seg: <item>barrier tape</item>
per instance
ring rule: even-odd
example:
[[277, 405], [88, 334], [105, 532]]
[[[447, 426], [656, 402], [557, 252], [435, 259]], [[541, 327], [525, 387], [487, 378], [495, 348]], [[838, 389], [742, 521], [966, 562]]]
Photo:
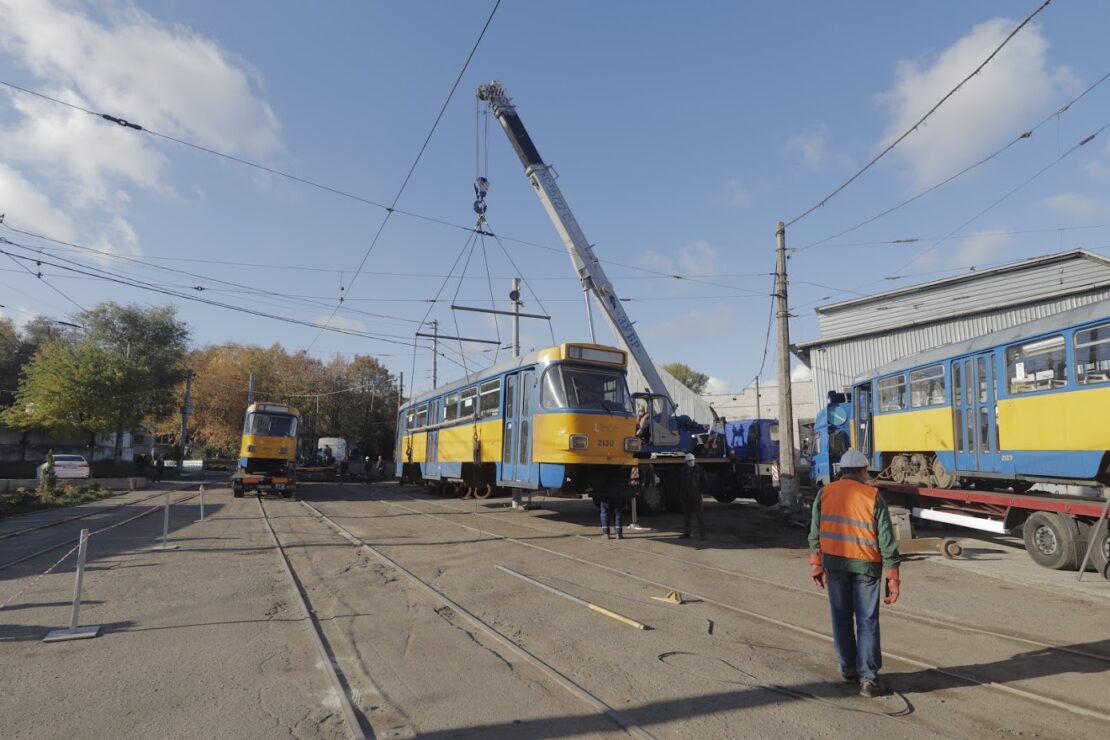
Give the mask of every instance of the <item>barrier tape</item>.
[[21, 589], [2, 603], [0, 603], [0, 610], [4, 609], [25, 593], [41, 579], [52, 572], [59, 565], [79, 549], [80, 543], [72, 548], [53, 564], [42, 573], [34, 578]]

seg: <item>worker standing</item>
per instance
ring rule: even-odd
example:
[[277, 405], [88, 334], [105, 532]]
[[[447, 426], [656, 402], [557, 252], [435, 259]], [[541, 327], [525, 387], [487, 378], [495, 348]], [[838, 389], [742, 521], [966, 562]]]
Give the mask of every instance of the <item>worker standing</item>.
[[880, 585], [885, 581], [884, 604], [894, 604], [900, 596], [900, 555], [888, 508], [876, 488], [865, 484], [869, 462], [865, 454], [850, 448], [840, 459], [841, 478], [819, 490], [813, 506], [810, 536], [811, 578], [816, 586], [828, 589], [835, 647], [842, 676], [847, 683], [859, 683], [861, 695], [869, 698], [886, 693], [877, 676], [882, 664], [879, 622]]
[[692, 516], [696, 517], [699, 533], [699, 540], [705, 541], [706, 537], [703, 513], [702, 493], [706, 485], [706, 476], [704, 471], [696, 465], [696, 460], [694, 454], [688, 453], [684, 457], [685, 463], [680, 474], [680, 490], [684, 519], [684, 530], [681, 538], [689, 538], [691, 534], [691, 520]]
[[610, 526], [611, 520], [614, 526], [617, 539], [623, 539], [623, 529], [622, 512], [624, 504], [624, 499], [618, 496], [599, 496], [600, 510], [600, 514], [602, 533], [607, 539], [611, 539], [610, 530]]

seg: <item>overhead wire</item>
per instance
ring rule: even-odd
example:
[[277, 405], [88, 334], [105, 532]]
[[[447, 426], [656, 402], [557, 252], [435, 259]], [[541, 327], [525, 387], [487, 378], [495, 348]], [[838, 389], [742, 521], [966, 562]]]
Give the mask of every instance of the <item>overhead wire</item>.
[[988, 163], [1018, 143], [1031, 138], [1034, 133], [1054, 118], [1058, 120], [1061, 115], [1066, 112], [1076, 103], [1097, 87], [1110, 78], [1110, 71], [1098, 80], [1034, 126], [1022, 132], [1003, 146], [985, 157], [926, 189], [842, 231], [793, 250], [797, 252], [805, 251], [822, 245], [872, 223], [889, 214], [906, 206], [948, 184], [969, 172]]
[[791, 226], [828, 203], [833, 198], [866, 172], [910, 135], [916, 131], [948, 100], [970, 80], [981, 72], [1010, 41], [1015, 36], [1050, 4], [1053, 0], [1044, 0], [1034, 11], [1025, 17], [977, 67], [948, 92], [908, 129], [888, 145], [859, 170], [818, 202], [786, 223], [787, 227]]

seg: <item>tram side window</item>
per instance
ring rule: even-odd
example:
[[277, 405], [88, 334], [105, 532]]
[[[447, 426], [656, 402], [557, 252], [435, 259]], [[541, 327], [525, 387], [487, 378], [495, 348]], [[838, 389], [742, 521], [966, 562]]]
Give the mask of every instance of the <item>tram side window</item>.
[[458, 410], [459, 393], [446, 396], [444, 403], [444, 410], [443, 412], [444, 420], [449, 421], [456, 419], [459, 415]]
[[1062, 334], [1024, 344], [1008, 347], [1006, 351], [1006, 361], [1009, 393], [1016, 394], [1046, 390], [1063, 387], [1067, 384], [1067, 367], [1065, 351], [1065, 341]]
[[420, 429], [428, 425], [428, 407], [426, 404], [419, 407], [416, 412], [415, 427]]
[[489, 417], [496, 416], [498, 411], [500, 386], [500, 379], [496, 379], [482, 384], [480, 388], [479, 404], [481, 417]]
[[884, 412], [903, 410], [905, 406], [905, 375], [896, 375], [879, 380], [878, 387], [879, 411]]
[[472, 387], [462, 391], [460, 398], [460, 418], [469, 418], [474, 416], [475, 412], [477, 396], [478, 391], [477, 387]]
[[911, 402], [913, 408], [942, 405], [945, 403], [945, 386], [944, 369], [942, 365], [938, 365], [912, 371], [909, 375]]
[[1110, 382], [1110, 322], [1090, 329], [1076, 332], [1074, 339], [1074, 351], [1077, 380], [1080, 384], [1090, 384]]
[[406, 415], [406, 430], [410, 431], [415, 428], [415, 416], [414, 411], [410, 409]]

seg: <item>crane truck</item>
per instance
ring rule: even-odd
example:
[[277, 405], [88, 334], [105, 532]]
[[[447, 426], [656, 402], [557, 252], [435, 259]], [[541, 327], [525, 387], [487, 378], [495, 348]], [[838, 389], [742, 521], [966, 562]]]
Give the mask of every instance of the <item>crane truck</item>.
[[[685, 455], [691, 452], [705, 471], [709, 489], [705, 492], [724, 502], [743, 496], [754, 498], [765, 506], [777, 503], [769, 461], [752, 459], [746, 447], [743, 454], [728, 440], [740, 435], [716, 414], [712, 425], [702, 425], [681, 414], [612, 285], [556, 182], [556, 173], [541, 157], [501, 82], [494, 81], [478, 87], [476, 94], [479, 100], [486, 102], [509, 139], [524, 168], [525, 173], [565, 246], [584, 291], [595, 298], [612, 330], [646, 380], [647, 389], [631, 393], [636, 407], [648, 410], [649, 432], [638, 456], [639, 504], [645, 513], [680, 509], [678, 481]], [[596, 341], [590, 304], [587, 299], [587, 317], [592, 340]]]

